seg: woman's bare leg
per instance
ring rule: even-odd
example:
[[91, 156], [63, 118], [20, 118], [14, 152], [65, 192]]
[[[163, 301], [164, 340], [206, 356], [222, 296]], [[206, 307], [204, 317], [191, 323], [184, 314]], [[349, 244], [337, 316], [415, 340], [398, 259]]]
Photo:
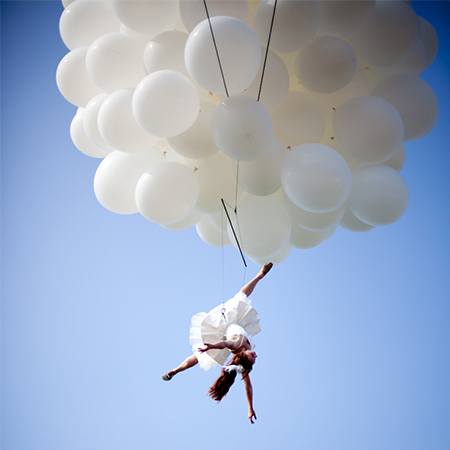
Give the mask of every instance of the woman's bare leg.
[[247, 297], [249, 297], [253, 291], [258, 282], [270, 271], [273, 265], [270, 261], [264, 265], [256, 276], [251, 281], [241, 288], [240, 292], [244, 293]]
[[178, 367], [170, 371], [163, 375], [163, 380], [168, 381], [176, 374], [180, 372], [188, 369], [194, 366], [198, 363], [198, 361], [195, 355], [190, 355], [192, 356], [187, 357]]

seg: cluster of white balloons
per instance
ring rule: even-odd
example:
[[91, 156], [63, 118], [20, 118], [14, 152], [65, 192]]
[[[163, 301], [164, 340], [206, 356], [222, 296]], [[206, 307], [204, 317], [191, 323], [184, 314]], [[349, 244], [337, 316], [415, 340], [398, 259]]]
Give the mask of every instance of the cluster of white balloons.
[[[438, 103], [432, 88], [418, 75], [434, 61], [438, 48], [438, 37], [432, 25], [418, 16], [407, 1], [366, 1], [278, 0], [260, 98], [257, 102], [275, 0], [205, 0], [211, 19], [208, 23], [203, 0], [62, 0], [65, 8], [60, 21], [61, 36], [70, 51], [57, 68], [57, 84], [63, 96], [79, 108], [69, 129], [75, 146], [86, 155], [102, 159], [94, 178], [96, 199], [107, 209], [118, 214], [140, 213], [147, 219], [173, 231], [195, 227], [202, 240], [215, 247], [237, 243], [224, 213], [221, 198], [233, 206], [237, 198], [238, 227], [245, 254], [254, 262], [281, 262], [293, 248], [312, 248], [330, 237], [338, 226], [359, 233], [397, 221], [405, 213], [409, 198], [408, 189], [400, 173], [405, 161], [405, 141], [420, 139], [432, 130], [438, 118]], [[232, 223], [237, 217], [231, 212]]]

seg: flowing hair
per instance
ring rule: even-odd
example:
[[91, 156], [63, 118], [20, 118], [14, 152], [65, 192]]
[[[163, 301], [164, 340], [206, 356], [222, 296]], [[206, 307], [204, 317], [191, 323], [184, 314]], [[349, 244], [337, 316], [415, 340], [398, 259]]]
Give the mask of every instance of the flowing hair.
[[[228, 372], [223, 369], [222, 368], [222, 372], [218, 379], [214, 383], [209, 390], [207, 394], [213, 399], [219, 402], [223, 399], [228, 392], [230, 388], [233, 384], [235, 380], [237, 373], [235, 370]], [[249, 360], [245, 353], [241, 352], [233, 357], [230, 361], [228, 365], [241, 365], [246, 373], [246, 377], [252, 369], [253, 364]]]

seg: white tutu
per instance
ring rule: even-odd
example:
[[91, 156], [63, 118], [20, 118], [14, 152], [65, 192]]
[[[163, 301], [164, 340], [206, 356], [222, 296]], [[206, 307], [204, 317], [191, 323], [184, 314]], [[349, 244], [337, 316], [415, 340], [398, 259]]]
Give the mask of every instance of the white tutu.
[[[251, 300], [244, 294], [240, 292], [223, 305], [217, 306], [208, 313], [198, 313], [192, 317], [190, 332], [190, 341], [193, 351], [197, 358], [201, 367], [205, 370], [207, 370], [218, 365], [223, 365], [231, 353], [229, 349], [220, 349], [210, 350], [204, 353], [200, 353], [197, 349], [207, 343], [214, 343], [228, 338], [233, 335], [241, 335], [247, 337], [253, 349], [254, 346], [252, 337], [261, 331], [259, 323], [259, 318], [255, 309], [251, 307]], [[223, 315], [222, 313], [223, 307], [225, 310]]]

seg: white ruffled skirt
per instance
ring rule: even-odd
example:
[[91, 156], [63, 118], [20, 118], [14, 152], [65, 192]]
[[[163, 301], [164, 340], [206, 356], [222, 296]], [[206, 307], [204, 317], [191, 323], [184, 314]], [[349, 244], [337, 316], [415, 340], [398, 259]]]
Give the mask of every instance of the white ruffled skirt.
[[193, 316], [191, 321], [190, 336], [190, 341], [193, 351], [197, 358], [201, 367], [205, 370], [225, 363], [231, 353], [229, 349], [220, 349], [210, 350], [204, 353], [200, 353], [197, 349], [207, 343], [214, 343], [228, 338], [233, 335], [243, 335], [248, 339], [252, 347], [254, 348], [253, 337], [261, 331], [257, 311], [251, 305], [251, 300], [244, 294], [240, 292], [223, 305], [217, 306], [208, 313], [199, 313]]

